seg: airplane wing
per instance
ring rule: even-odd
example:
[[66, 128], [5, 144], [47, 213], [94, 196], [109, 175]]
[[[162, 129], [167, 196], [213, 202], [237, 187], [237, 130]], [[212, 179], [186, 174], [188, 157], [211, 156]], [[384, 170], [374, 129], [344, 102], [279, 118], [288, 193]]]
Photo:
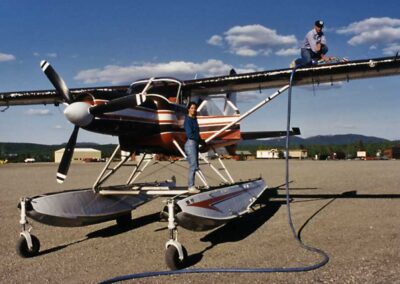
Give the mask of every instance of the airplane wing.
[[[54, 90], [28, 91], [12, 92], [8, 92], [0, 93], [0, 106], [24, 105], [47, 104], [51, 104], [58, 105], [63, 102], [62, 96]], [[97, 94], [101, 93], [105, 97], [111, 98], [115, 98], [115, 94], [126, 94], [126, 92], [129, 87], [128, 85], [124, 86], [113, 86], [109, 87], [87, 88], [81, 88], [71, 89], [70, 92], [74, 98], [84, 94]]]
[[[268, 138], [277, 137], [286, 136], [286, 131], [257, 131], [255, 132], [241, 132], [241, 138], [244, 140], [257, 139]], [[294, 127], [293, 127], [291, 132], [290, 130], [290, 135], [300, 135], [300, 128]]]
[[[370, 59], [350, 61], [340, 63], [324, 64], [311, 67], [298, 68], [294, 76], [293, 85], [297, 86], [302, 85], [326, 83], [331, 83], [337, 81], [347, 81], [357, 79], [396, 75], [400, 75], [400, 57], [389, 57]], [[186, 95], [193, 94], [202, 95], [237, 92], [273, 88], [279, 88], [288, 84], [293, 68], [283, 69], [231, 75], [184, 81], [184, 85], [183, 89]]]
[[[301, 85], [316, 84], [339, 81], [395, 75], [400, 75], [400, 57], [389, 57], [351, 61], [340, 63], [325, 64], [311, 67], [297, 69], [294, 78], [294, 85]], [[288, 84], [292, 71], [291, 67], [285, 69], [281, 69], [249, 73], [236, 74], [192, 80], [183, 81], [183, 96], [196, 95], [203, 95], [229, 93], [272, 88], [279, 88]], [[57, 105], [63, 101], [62, 96], [53, 90], [46, 90], [42, 91], [31, 91], [0, 93], [0, 106], [40, 104], [53, 104]], [[71, 95], [74, 97], [84, 94], [88, 94], [96, 92], [100, 92], [111, 95], [116, 93], [126, 92], [129, 86], [113, 86], [109, 87], [100, 87], [90, 88], [70, 89]]]

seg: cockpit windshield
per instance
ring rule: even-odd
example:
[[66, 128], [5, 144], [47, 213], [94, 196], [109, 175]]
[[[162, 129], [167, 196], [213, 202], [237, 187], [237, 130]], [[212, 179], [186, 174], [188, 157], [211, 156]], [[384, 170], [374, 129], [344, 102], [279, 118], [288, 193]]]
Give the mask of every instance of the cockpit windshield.
[[150, 85], [146, 92], [148, 94], [153, 94], [160, 95], [164, 97], [170, 101], [179, 103], [180, 99], [181, 86], [182, 84], [181, 82], [175, 79], [171, 78], [151, 78], [153, 79], [141, 80], [137, 81], [131, 84], [129, 91], [130, 94], [136, 94], [142, 92], [146, 86], [149, 82], [149, 80], [152, 80]]

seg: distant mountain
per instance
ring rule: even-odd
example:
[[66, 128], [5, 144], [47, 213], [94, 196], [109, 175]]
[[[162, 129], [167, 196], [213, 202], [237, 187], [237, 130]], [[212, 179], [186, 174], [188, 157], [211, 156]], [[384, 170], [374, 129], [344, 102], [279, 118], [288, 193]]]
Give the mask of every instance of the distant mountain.
[[[371, 136], [367, 136], [354, 134], [345, 134], [343, 135], [320, 135], [307, 138], [303, 138], [296, 136], [290, 137], [290, 144], [293, 145], [343, 145], [357, 143], [361, 141], [365, 144], [370, 144], [392, 142], [389, 140], [385, 139]], [[265, 140], [248, 140], [240, 142], [240, 146], [254, 145], [277, 146], [285, 146], [285, 137], [282, 138], [271, 139]]]

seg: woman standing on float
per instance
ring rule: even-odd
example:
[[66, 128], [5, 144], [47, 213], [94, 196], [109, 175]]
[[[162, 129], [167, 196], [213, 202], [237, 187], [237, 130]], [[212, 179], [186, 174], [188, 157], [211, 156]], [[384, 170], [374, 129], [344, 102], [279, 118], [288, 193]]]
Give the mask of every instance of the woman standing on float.
[[195, 186], [195, 175], [197, 170], [199, 166], [198, 159], [199, 149], [199, 145], [201, 141], [199, 127], [197, 119], [197, 104], [191, 101], [188, 106], [188, 114], [185, 118], [184, 125], [185, 132], [186, 134], [187, 140], [184, 146], [185, 151], [189, 165], [188, 178], [188, 189], [189, 193], [196, 193], [200, 192]]

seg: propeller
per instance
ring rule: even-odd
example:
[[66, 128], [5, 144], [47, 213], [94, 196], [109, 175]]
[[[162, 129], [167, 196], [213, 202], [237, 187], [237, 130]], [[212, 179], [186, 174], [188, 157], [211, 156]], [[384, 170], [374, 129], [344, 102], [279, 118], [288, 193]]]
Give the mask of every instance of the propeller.
[[79, 126], [75, 126], [73, 131], [66, 146], [60, 163], [59, 166], [57, 174], [57, 182], [61, 184], [62, 183], [63, 183], [67, 176], [67, 175], [70, 165], [74, 151], [77, 139], [79, 128]]
[[42, 60], [40, 64], [42, 70], [53, 85], [57, 91], [62, 97], [64, 101], [65, 102], [69, 104], [72, 100], [71, 99], [70, 92], [68, 88], [63, 80], [56, 72], [47, 60]]
[[67, 144], [57, 172], [57, 183], [63, 183], [67, 176], [76, 144], [79, 128], [89, 125], [93, 121], [94, 117], [105, 113], [112, 112], [140, 105], [146, 100], [146, 92], [151, 85], [153, 78], [150, 79], [141, 93], [129, 95], [109, 101], [104, 104], [93, 106], [85, 102], [75, 102], [71, 96], [69, 89], [62, 78], [57, 73], [47, 60], [43, 60], [40, 64], [42, 70], [55, 88], [58, 95], [60, 95], [63, 101], [68, 104], [68, 105], [64, 111], [66, 118], [75, 125], [74, 129]]
[[[57, 92], [62, 98], [64, 102], [70, 106], [74, 104], [72, 99], [70, 95], [70, 91], [61, 77], [57, 73], [50, 64], [50, 63], [43, 59], [40, 64], [42, 70], [47, 77], [55, 88]], [[66, 178], [76, 144], [79, 128], [76, 124], [67, 144], [57, 172], [57, 183], [63, 183]]]

